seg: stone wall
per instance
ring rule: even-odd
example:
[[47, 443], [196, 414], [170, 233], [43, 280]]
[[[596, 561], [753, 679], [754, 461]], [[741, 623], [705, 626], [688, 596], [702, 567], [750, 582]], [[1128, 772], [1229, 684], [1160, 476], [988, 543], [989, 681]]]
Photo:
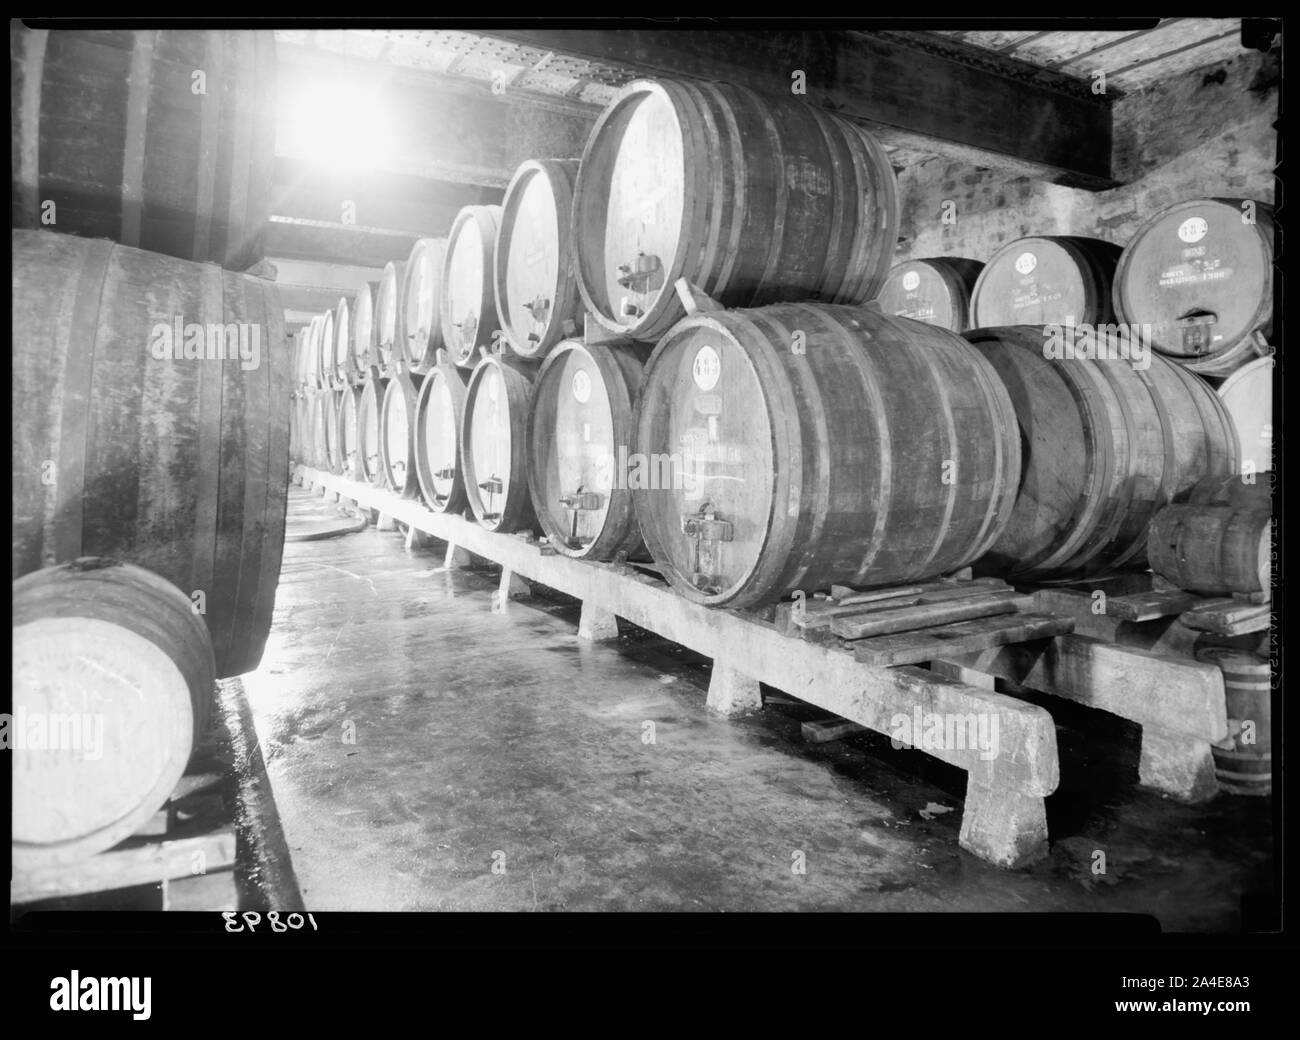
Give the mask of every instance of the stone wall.
[[[1235, 59], [1190, 72], [1118, 99], [1115, 108], [1113, 167], [1123, 186], [1101, 192], [1084, 191], [935, 158], [908, 168], [898, 176], [902, 215], [897, 261], [947, 254], [985, 260], [1003, 243], [1031, 234], [1069, 234], [1101, 238], [1123, 246], [1143, 220], [1176, 201], [1203, 196], [1231, 196], [1273, 203], [1280, 54], [1244, 51]], [[944, 223], [945, 210], [953, 215], [953, 222]]]

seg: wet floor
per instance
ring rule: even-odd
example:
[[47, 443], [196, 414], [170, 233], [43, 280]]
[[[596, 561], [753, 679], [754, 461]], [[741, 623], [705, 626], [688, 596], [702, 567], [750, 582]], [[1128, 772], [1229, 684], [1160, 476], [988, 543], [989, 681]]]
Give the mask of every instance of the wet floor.
[[[965, 773], [870, 733], [825, 745], [804, 744], [799, 722], [822, 715], [814, 709], [773, 703], [751, 718], [728, 722], [705, 711], [709, 663], [648, 633], [627, 628], [617, 644], [589, 645], [576, 639], [578, 603], [553, 593], [511, 602], [505, 613], [493, 613], [494, 568], [444, 572], [442, 545], [406, 550], [401, 533], [370, 529], [343, 537], [287, 544], [273, 628], [261, 669], [244, 680], [304, 904], [318, 910], [1112, 911], [1152, 913], [1170, 930], [1234, 930], [1257, 924], [1253, 907], [1269, 900], [1271, 799], [1221, 797], [1192, 809], [1136, 788], [1138, 728], [1101, 713], [1044, 698], [1061, 728], [1062, 788], [1048, 800], [1052, 854], [1031, 868], [1007, 873], [957, 848]], [[320, 501], [293, 487], [290, 512], [311, 513]]]

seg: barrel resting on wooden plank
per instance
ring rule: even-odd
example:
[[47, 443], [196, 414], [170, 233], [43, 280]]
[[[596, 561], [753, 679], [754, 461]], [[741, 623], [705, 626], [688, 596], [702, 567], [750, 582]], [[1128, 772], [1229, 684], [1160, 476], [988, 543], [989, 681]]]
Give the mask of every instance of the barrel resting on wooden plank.
[[1077, 635], [1063, 635], [1053, 639], [996, 648], [974, 654], [959, 655], [932, 665], [939, 672], [958, 677], [974, 672], [1014, 681], [1024, 686], [1106, 711], [1143, 726], [1139, 771], [1140, 784], [1189, 802], [1204, 801], [1217, 793], [1211, 745], [1227, 736], [1224, 686], [1219, 669], [1197, 662]]
[[305, 467], [297, 467], [296, 480], [329, 487], [471, 553], [494, 561], [509, 571], [580, 599], [592, 629], [607, 634], [609, 617], [620, 617], [715, 660], [708, 703], [727, 714], [758, 707], [760, 681], [879, 733], [893, 734], [895, 717], [912, 718], [916, 707], [928, 716], [998, 716], [999, 753], [987, 759], [979, 748], [926, 749], [931, 755], [968, 772], [968, 784], [959, 844], [975, 855], [1003, 867], [1019, 866], [1044, 853], [1048, 842], [1044, 798], [1056, 789], [1059, 777], [1055, 726], [1046, 710], [989, 690], [953, 681], [916, 667], [880, 668], [861, 665], [849, 654], [783, 636], [774, 626], [737, 612], [690, 603], [657, 580], [631, 568], [543, 553], [540, 544], [491, 532], [461, 517], [434, 513], [414, 501], [398, 499], [393, 493]]

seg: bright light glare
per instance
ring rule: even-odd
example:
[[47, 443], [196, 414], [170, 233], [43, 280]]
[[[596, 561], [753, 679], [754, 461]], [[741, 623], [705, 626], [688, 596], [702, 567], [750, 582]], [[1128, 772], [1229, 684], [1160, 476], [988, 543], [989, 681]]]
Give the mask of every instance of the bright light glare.
[[381, 169], [391, 157], [394, 139], [391, 120], [378, 88], [353, 82], [344, 75], [325, 80], [321, 79], [280, 92], [277, 153], [306, 160], [326, 169]]

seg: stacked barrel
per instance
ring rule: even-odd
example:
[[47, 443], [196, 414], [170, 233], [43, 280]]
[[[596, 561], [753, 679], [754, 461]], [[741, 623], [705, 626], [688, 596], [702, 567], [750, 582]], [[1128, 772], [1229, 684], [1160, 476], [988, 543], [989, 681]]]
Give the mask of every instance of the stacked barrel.
[[[912, 580], [972, 565], [1015, 580], [1052, 580], [1145, 566], [1152, 518], [1200, 482], [1233, 474], [1244, 457], [1236, 401], [1258, 388], [1266, 360], [1231, 371], [1259, 347], [1269, 319], [1269, 211], [1236, 229], [1237, 203], [1205, 199], [1156, 215], [1126, 248], [1081, 236], [1037, 236], [1010, 241], [985, 260], [934, 256], [893, 266], [898, 209], [893, 174], [879, 144], [858, 126], [791, 100], [767, 100], [736, 86], [659, 80], [628, 84], [605, 109], [579, 160], [528, 160], [516, 170], [501, 206], [465, 206], [444, 240], [423, 239], [354, 305], [370, 314], [364, 345], [354, 343], [355, 400], [329, 405], [346, 376], [318, 380], [317, 420], [336, 435], [298, 438], [304, 453], [443, 512], [464, 512], [494, 531], [538, 531], [560, 552], [595, 560], [650, 556], [682, 594], [711, 604], [750, 605], [836, 582], [873, 585]], [[320, 316], [302, 335], [303, 370], [313, 373], [312, 351], [341, 324], [341, 309]], [[1117, 320], [1155, 330], [1129, 353]], [[1255, 292], [1238, 302], [1234, 270]], [[1187, 249], [1169, 256], [1169, 232]], [[1217, 394], [1206, 376], [1227, 377]]]
[[[74, 862], [125, 839], [167, 799], [207, 728], [215, 680], [255, 669], [267, 640], [281, 562], [291, 437], [298, 452], [305, 425], [289, 417], [307, 404], [290, 393], [305, 378], [306, 335], [286, 340], [282, 302], [274, 284], [241, 272], [261, 261], [270, 200], [275, 59], [270, 35], [251, 31], [48, 31], [15, 25], [11, 32], [14, 143], [12, 332], [14, 733], [41, 740], [15, 749], [13, 855], [23, 871]], [[195, 69], [204, 70], [204, 90], [191, 90]]]

